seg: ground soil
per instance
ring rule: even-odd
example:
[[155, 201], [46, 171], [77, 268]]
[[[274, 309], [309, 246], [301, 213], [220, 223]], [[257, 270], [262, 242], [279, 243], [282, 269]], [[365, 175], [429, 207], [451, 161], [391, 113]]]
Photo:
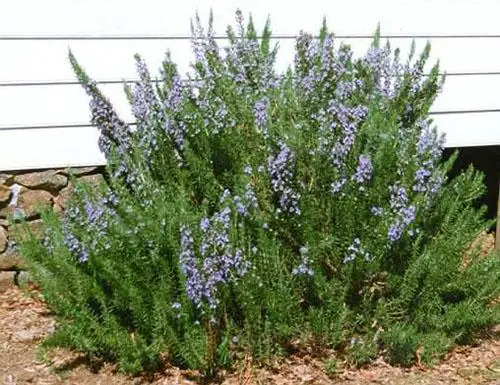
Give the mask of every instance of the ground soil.
[[[95, 362], [89, 362], [77, 354], [59, 349], [51, 351], [44, 359], [38, 357], [37, 346], [41, 339], [54, 329], [55, 321], [45, 305], [38, 299], [36, 290], [21, 290], [15, 286], [0, 293], [0, 385], [37, 384], [115, 385], [128, 384], [195, 384], [200, 382], [195, 373], [181, 371], [175, 368], [168, 368], [151, 378], [132, 378], [116, 373], [112, 365]], [[315, 358], [312, 352], [293, 357], [268, 368], [259, 368], [248, 360], [240, 363], [233, 373], [222, 373], [220, 379], [214, 382], [225, 385], [248, 384], [269, 384], [273, 385], [294, 384], [357, 384], [361, 385], [372, 384], [401, 385], [468, 384], [472, 385], [493, 384], [500, 385], [500, 326], [491, 330], [477, 346], [456, 348], [437, 366], [431, 369], [417, 366], [407, 369], [392, 367], [380, 359], [365, 369], [352, 369], [344, 367], [341, 362], [338, 370], [327, 374], [325, 368], [325, 358]], [[487, 235], [481, 241], [485, 253], [493, 246], [492, 236]]]

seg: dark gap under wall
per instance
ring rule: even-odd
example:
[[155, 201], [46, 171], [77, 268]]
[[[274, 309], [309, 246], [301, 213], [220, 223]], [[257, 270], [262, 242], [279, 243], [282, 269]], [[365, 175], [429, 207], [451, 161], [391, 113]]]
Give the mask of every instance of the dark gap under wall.
[[[478, 202], [478, 206], [483, 205], [487, 205], [488, 209], [487, 215], [489, 219], [494, 219], [497, 215], [497, 205], [499, 188], [500, 166], [500, 146], [483, 146], [479, 147], [472, 147], [460, 148], [458, 158], [453, 168], [450, 173], [450, 178], [456, 175], [461, 171], [465, 170], [471, 163], [475, 169], [482, 171], [485, 177], [484, 181], [486, 185], [487, 191], [481, 202]], [[457, 148], [449, 148], [445, 150], [444, 156], [447, 160]]]

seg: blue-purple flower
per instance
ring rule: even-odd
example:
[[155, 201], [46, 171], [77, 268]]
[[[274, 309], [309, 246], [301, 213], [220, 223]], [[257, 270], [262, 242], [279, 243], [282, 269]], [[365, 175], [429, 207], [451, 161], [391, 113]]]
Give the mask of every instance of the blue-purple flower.
[[353, 261], [359, 256], [363, 257], [365, 261], [370, 261], [372, 258], [370, 253], [365, 250], [364, 249], [361, 245], [361, 242], [359, 238], [355, 238], [352, 244], [348, 247], [347, 252], [344, 258], [343, 263], [348, 263]]
[[334, 194], [338, 193], [346, 183], [347, 182], [347, 178], [342, 178], [336, 181], [331, 184], [331, 192]]
[[251, 264], [244, 257], [242, 250], [231, 246], [229, 232], [231, 224], [231, 210], [227, 206], [209, 218], [205, 217], [200, 221], [201, 237], [198, 257], [195, 252], [194, 245], [194, 239], [191, 232], [187, 226], [181, 226], [181, 251], [179, 260], [182, 272], [186, 278], [186, 291], [188, 296], [197, 307], [201, 307], [204, 302], [212, 309], [216, 308], [219, 302], [217, 295], [220, 285], [229, 283], [246, 274]]
[[313, 39], [312, 35], [305, 33], [301, 31], [296, 40], [295, 71], [297, 78], [297, 84], [308, 98], [314, 99], [315, 95], [314, 91], [317, 83], [320, 79], [320, 75], [313, 64], [317, 55], [319, 52], [318, 42]]
[[388, 239], [390, 244], [395, 242], [401, 238], [404, 232], [404, 225], [400, 219], [396, 219], [389, 227], [388, 232]]
[[390, 225], [387, 234], [390, 245], [400, 239], [403, 235], [405, 230], [409, 228], [416, 218], [416, 206], [409, 204], [409, 199], [405, 188], [401, 186], [395, 185], [390, 187], [391, 196], [389, 204], [392, 210], [395, 215], [394, 219]]
[[266, 138], [267, 134], [266, 122], [267, 120], [269, 100], [266, 98], [262, 98], [255, 103], [254, 110], [254, 116], [256, 124], [258, 128], [263, 134]]
[[179, 259], [181, 269], [186, 279], [186, 292], [189, 299], [197, 306], [201, 306], [204, 290], [201, 274], [199, 269], [198, 269], [196, 256], [194, 252], [194, 239], [190, 229], [186, 226], [181, 226], [180, 232], [181, 234], [181, 249]]
[[382, 95], [390, 98], [394, 97], [396, 93], [392, 81], [398, 73], [393, 73], [393, 67], [391, 63], [390, 53], [390, 48], [388, 44], [382, 48], [375, 46], [370, 47], [370, 48], [364, 59], [365, 64], [372, 70], [372, 72], [375, 76], [376, 87]]
[[283, 140], [278, 143], [280, 151], [274, 156], [270, 156], [268, 159], [268, 172], [271, 179], [271, 188], [279, 196], [279, 210], [290, 213], [300, 214], [299, 202], [300, 198], [300, 194], [294, 190], [292, 185], [295, 165], [295, 153], [288, 147]]
[[310, 267], [309, 250], [306, 246], [301, 246], [299, 250], [301, 256], [301, 260], [300, 264], [296, 267], [292, 269], [292, 275], [299, 276], [301, 275], [310, 276], [310, 277], [314, 275], [314, 270]]
[[343, 167], [346, 156], [348, 155], [355, 142], [357, 130], [357, 126], [365, 117], [367, 113], [367, 108], [363, 106], [352, 107], [348, 107], [334, 100], [330, 100], [327, 112], [332, 119], [329, 128], [332, 133], [340, 133], [340, 138], [331, 146], [330, 157], [335, 167]]
[[359, 184], [362, 184], [370, 180], [372, 176], [373, 168], [371, 161], [369, 157], [365, 155], [360, 155], [359, 158], [358, 163], [355, 174], [352, 176], [353, 180]]
[[405, 188], [401, 186], [395, 185], [389, 187], [389, 190], [391, 194], [390, 197], [390, 201], [389, 203], [391, 208], [395, 210], [398, 210], [404, 207], [405, 207], [408, 202], [408, 196]]
[[444, 146], [444, 136], [438, 137], [436, 130], [431, 128], [428, 121], [421, 121], [417, 123], [420, 133], [416, 148], [417, 152], [416, 156], [418, 167], [417, 171], [415, 172], [413, 190], [416, 192], [427, 194], [427, 203], [430, 203], [432, 196], [436, 194], [443, 183], [444, 177], [437, 168], [437, 164], [442, 154]]
[[248, 183], [245, 187], [244, 195], [240, 197], [239, 195], [235, 196], [233, 200], [236, 206], [236, 209], [239, 214], [245, 217], [249, 216], [249, 210], [258, 208], [258, 201], [254, 191], [250, 183]]
[[[86, 262], [89, 256], [89, 252], [94, 252], [100, 245], [106, 249], [110, 247], [108, 235], [108, 229], [113, 219], [116, 215], [115, 208], [119, 202], [118, 196], [111, 192], [101, 197], [96, 203], [87, 197], [83, 205], [83, 210], [78, 206], [70, 206], [64, 213], [62, 221], [62, 228], [63, 240], [65, 245], [73, 256], [80, 262]], [[90, 234], [89, 240], [83, 239], [81, 235], [83, 233]], [[44, 242], [50, 249], [51, 247], [47, 236]]]
[[184, 148], [184, 143], [187, 132], [187, 125], [184, 118], [187, 116], [181, 114], [182, 106], [186, 93], [182, 80], [171, 60], [170, 54], [168, 52], [163, 62], [162, 78], [166, 83], [161, 100], [161, 118], [157, 120], [162, 121], [162, 126], [164, 131], [170, 138], [174, 144], [175, 150], [178, 157]]

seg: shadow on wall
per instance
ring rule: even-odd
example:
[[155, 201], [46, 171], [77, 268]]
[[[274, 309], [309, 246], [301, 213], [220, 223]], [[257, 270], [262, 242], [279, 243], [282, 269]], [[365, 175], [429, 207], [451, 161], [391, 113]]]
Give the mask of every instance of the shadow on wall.
[[[481, 201], [477, 205], [487, 205], [488, 209], [487, 215], [490, 220], [496, 218], [497, 212], [497, 205], [499, 189], [500, 175], [500, 146], [486, 146], [482, 147], [471, 147], [459, 149], [459, 156], [450, 174], [451, 178], [464, 170], [471, 164], [475, 167], [474, 168], [483, 172], [485, 176], [485, 183], [487, 188], [487, 192]], [[457, 148], [449, 148], [445, 150], [444, 156], [447, 160]]]

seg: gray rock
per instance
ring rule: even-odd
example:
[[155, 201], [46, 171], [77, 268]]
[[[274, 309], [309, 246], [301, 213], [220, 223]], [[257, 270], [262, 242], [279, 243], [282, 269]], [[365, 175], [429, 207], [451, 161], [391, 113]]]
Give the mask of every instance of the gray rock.
[[68, 182], [68, 178], [64, 175], [59, 174], [56, 170], [49, 170], [47, 171], [35, 172], [31, 173], [16, 175], [14, 181], [19, 184], [23, 186], [27, 187], [31, 189], [43, 189], [52, 192], [56, 192], [60, 190], [66, 186]]
[[21, 192], [22, 188], [23, 190], [22, 186], [16, 183], [15, 183], [9, 187], [10, 190], [12, 194], [11, 199], [9, 203], [9, 205], [14, 206], [16, 206], [18, 202], [20, 192]]
[[99, 173], [102, 167], [100, 166], [95, 166], [93, 167], [86, 167], [70, 168], [63, 170], [58, 171], [60, 174], [68, 176], [73, 175], [77, 177], [80, 176]]
[[15, 277], [14, 276], [14, 281], [16, 285], [22, 288], [26, 287], [29, 283], [34, 283], [34, 281], [31, 276], [31, 274], [27, 271], [17, 271]]

